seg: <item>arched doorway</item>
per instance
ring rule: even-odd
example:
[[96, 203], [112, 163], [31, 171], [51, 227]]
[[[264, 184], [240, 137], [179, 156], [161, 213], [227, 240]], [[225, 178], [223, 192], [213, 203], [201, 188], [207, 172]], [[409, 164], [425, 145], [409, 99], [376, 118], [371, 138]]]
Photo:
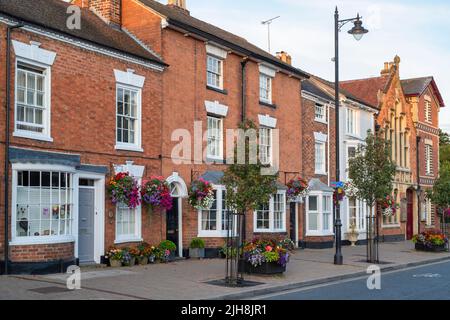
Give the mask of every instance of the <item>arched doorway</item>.
[[182, 199], [187, 197], [188, 193], [186, 184], [182, 178], [180, 177], [178, 173], [174, 173], [166, 180], [170, 187], [171, 193], [173, 200], [173, 205], [172, 209], [166, 212], [166, 239], [172, 241], [177, 245], [178, 251], [178, 256], [182, 257], [183, 253], [183, 249], [182, 210]]

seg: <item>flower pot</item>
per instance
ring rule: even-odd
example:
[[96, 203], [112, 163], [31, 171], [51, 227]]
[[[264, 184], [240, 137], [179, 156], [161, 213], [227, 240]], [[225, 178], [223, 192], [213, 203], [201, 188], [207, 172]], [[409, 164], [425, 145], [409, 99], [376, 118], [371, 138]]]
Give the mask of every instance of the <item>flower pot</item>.
[[131, 258], [129, 262], [124, 262], [123, 265], [127, 267], [131, 267], [136, 265], [136, 258], [134, 257], [132, 258]]
[[239, 270], [240, 272], [244, 272], [250, 274], [271, 275], [281, 274], [285, 272], [286, 272], [286, 266], [281, 265], [276, 262], [267, 263], [263, 263], [262, 265], [255, 267], [249, 263], [245, 261], [241, 261], [239, 264]]
[[122, 261], [118, 260], [111, 260], [110, 258], [110, 266], [113, 268], [118, 268], [122, 266]]
[[152, 264], [156, 263], [156, 257], [153, 255], [148, 258], [148, 263]]
[[203, 247], [202, 249], [198, 248], [190, 248], [189, 251], [189, 257], [192, 259], [203, 259], [205, 256], [205, 250]]
[[357, 242], [358, 242], [359, 234], [358, 232], [350, 232], [346, 234], [348, 239], [348, 241], [350, 241], [352, 247], [355, 247]]
[[443, 252], [447, 251], [447, 248], [445, 244], [444, 244], [440, 246], [435, 246], [429, 247], [421, 243], [417, 243], [415, 244], [415, 248], [417, 251], [432, 252]]
[[138, 264], [142, 266], [147, 265], [149, 262], [149, 258], [147, 257], [139, 257], [138, 260]]

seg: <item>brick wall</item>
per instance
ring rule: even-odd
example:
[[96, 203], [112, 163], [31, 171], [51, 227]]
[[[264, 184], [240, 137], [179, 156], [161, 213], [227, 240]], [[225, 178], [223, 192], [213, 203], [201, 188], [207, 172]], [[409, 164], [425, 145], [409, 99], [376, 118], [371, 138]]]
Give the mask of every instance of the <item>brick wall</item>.
[[[84, 8], [88, 8], [95, 12], [100, 16], [107, 22], [117, 26], [121, 26], [121, 12], [122, 0], [76, 0], [72, 2], [79, 6]], [[130, 1], [124, 1], [127, 2], [132, 2]]]
[[10, 249], [10, 261], [14, 263], [23, 262], [48, 262], [58, 260], [67, 260], [74, 259], [74, 243], [62, 243], [60, 244], [32, 245], [22, 246], [12, 246]]

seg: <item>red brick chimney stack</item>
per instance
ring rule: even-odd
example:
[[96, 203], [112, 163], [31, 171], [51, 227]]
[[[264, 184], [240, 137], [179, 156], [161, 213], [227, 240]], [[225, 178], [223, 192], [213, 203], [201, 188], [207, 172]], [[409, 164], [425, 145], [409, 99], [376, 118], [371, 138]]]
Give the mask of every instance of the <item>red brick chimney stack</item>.
[[75, 0], [71, 2], [83, 8], [88, 8], [95, 13], [109, 24], [115, 27], [121, 28], [121, 12], [122, 0]]
[[189, 14], [191, 13], [187, 10], [186, 1], [188, 0], [168, 0], [168, 4], [167, 5], [169, 6], [177, 9], [184, 13]]

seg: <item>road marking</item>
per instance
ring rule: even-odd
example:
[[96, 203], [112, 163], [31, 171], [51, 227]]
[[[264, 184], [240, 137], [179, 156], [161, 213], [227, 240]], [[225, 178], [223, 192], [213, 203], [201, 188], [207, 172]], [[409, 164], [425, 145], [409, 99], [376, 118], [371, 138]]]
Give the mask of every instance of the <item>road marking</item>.
[[413, 275], [414, 278], [440, 278], [443, 276], [440, 274], [434, 274], [429, 273], [425, 274], [421, 274]]

